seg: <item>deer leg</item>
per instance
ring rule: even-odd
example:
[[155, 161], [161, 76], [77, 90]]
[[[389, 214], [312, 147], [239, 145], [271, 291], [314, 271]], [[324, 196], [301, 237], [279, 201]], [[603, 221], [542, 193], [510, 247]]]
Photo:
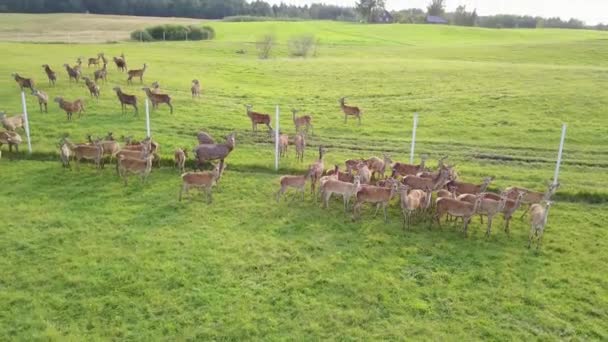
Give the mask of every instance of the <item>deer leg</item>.
[[483, 224], [483, 215], [480, 214], [479, 217], [480, 215], [480, 223]]
[[282, 194], [283, 194], [285, 190], [283, 186], [282, 186], [276, 194], [276, 200], [278, 204], [280, 202], [280, 198]]
[[544, 234], [544, 233], [545, 232], [541, 231], [537, 238], [537, 245], [536, 249], [538, 252], [541, 246]]
[[374, 213], [374, 218], [376, 217], [378, 212], [380, 208], [380, 203], [377, 203], [376, 205], [376, 209]]
[[385, 223], [388, 223], [387, 212], [387, 203], [383, 203], [382, 205], [384, 213], [384, 219]]
[[358, 115], [358, 125], [361, 125], [361, 117], [362, 116]]
[[467, 235], [468, 226], [470, 219], [470, 217], [463, 217], [463, 222], [464, 222], [463, 227], [465, 238]]
[[528, 204], [528, 206], [524, 211], [521, 216], [520, 219], [521, 220], [523, 221], [524, 218], [527, 214], [530, 209], [531, 205], [532, 204]]
[[506, 217], [505, 220], [505, 231], [507, 234], [508, 235], [510, 234], [509, 225], [511, 217]]
[[48, 113], [48, 104], [46, 103], [44, 103], [45, 113]]
[[167, 103], [170, 108], [170, 114], [173, 114], [173, 105], [172, 107], [171, 103]]
[[347, 114], [345, 114], [344, 123], [347, 123]]
[[488, 216], [487, 223], [487, 227], [486, 236], [490, 237], [489, 236], [491, 235], [491, 231], [492, 221], [493, 217], [489, 215]]

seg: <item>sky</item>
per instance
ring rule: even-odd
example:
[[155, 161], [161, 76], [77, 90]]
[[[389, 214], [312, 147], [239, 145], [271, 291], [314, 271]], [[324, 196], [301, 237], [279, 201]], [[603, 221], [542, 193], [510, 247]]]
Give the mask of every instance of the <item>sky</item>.
[[[547, 17], [560, 17], [564, 19], [576, 18], [582, 20], [587, 24], [594, 25], [600, 23], [608, 23], [608, 0], [446, 0], [447, 10], [452, 11], [459, 5], [466, 5], [467, 9], [477, 9], [477, 13], [481, 15], [504, 14], [510, 14], [527, 15]], [[427, 4], [431, 0], [386, 0], [387, 9], [394, 10], [409, 8], [425, 8]], [[347, 6], [353, 6], [356, 0], [266, 0], [270, 3], [278, 3], [282, 2], [301, 5], [317, 2]]]

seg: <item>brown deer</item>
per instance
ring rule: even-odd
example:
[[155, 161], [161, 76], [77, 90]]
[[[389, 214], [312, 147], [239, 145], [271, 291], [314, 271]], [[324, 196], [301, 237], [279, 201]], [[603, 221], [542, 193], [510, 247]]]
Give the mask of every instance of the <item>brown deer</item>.
[[18, 73], [12, 73], [12, 76], [20, 87], [20, 88], [22, 92], [24, 88], [29, 88], [32, 92], [34, 89], [35, 83], [33, 79], [29, 78], [25, 78], [21, 77]]
[[127, 70], [126, 60], [124, 54], [120, 54], [122, 55], [119, 57], [113, 57], [113, 59], [119, 71], [124, 72]]
[[304, 135], [301, 133], [297, 133], [294, 138], [294, 143], [296, 151], [296, 159], [301, 162], [303, 162], [306, 145], [306, 141]]
[[346, 96], [339, 99], [340, 106], [345, 116], [344, 119], [344, 123], [347, 123], [347, 120], [348, 116], [353, 116], [358, 119], [359, 126], [361, 123], [361, 119], [362, 111], [357, 107], [345, 105]]
[[186, 149], [185, 149], [180, 148], [176, 149], [174, 153], [174, 157], [175, 167], [178, 168], [183, 174], [185, 171], [185, 164], [187, 157], [187, 153]]
[[360, 162], [357, 166], [357, 174], [358, 174], [360, 178], [361, 184], [369, 184], [371, 183], [371, 179], [372, 173], [369, 168], [366, 162]]
[[152, 82], [152, 83], [150, 88], [152, 93], [156, 94], [160, 94], [161, 92], [160, 83], [157, 81]]
[[297, 176], [281, 176], [280, 181], [281, 188], [277, 191], [276, 198], [279, 203], [281, 195], [285, 193], [288, 188], [294, 188], [301, 193], [302, 200], [304, 200], [305, 192], [305, 188], [306, 182], [310, 176], [310, 170], [305, 175]]
[[344, 182], [339, 180], [335, 180], [331, 179], [322, 184], [320, 191], [323, 197], [324, 208], [328, 208], [328, 202], [332, 194], [337, 194], [342, 195], [343, 199], [344, 209], [344, 213], [346, 214], [349, 204], [350, 200], [358, 191], [360, 187], [360, 181], [359, 176], [354, 176], [354, 183]]
[[419, 192], [416, 190], [409, 191], [409, 186], [405, 185], [400, 185], [399, 189], [400, 193], [400, 203], [402, 211], [403, 217], [403, 229], [405, 230], [407, 224], [407, 229], [409, 230], [411, 223], [412, 217], [416, 211], [417, 211], [421, 208], [421, 204], [423, 199]]
[[103, 157], [103, 149], [102, 145], [98, 142], [92, 145], [86, 144], [81, 144], [75, 145], [65, 138], [65, 142], [69, 147], [73, 155], [76, 162], [78, 172], [80, 169], [80, 161], [83, 159], [88, 160], [92, 160], [95, 164], [97, 169], [100, 169]]
[[251, 110], [252, 109], [252, 105], [245, 105], [246, 109], [247, 115], [250, 119], [252, 124], [252, 130], [253, 132], [257, 132], [257, 125], [259, 124], [263, 124], [267, 126], [269, 130], [273, 130], [270, 124], [271, 122], [270, 116], [267, 114], [258, 113]]
[[[12, 152], [13, 145], [15, 148], [15, 152], [19, 153], [19, 146], [22, 142], [22, 139], [20, 135], [13, 131], [2, 131], [4, 132], [0, 132], [0, 149], [4, 143], [9, 145], [9, 152]], [[1, 153], [0, 151], [0, 155], [1, 157]]]
[[325, 173], [325, 176], [329, 176], [336, 175], [336, 179], [345, 182], [353, 183], [354, 179], [355, 176], [350, 173], [341, 172], [339, 169], [339, 165], [336, 164], [333, 170], [330, 170]]
[[143, 83], [143, 77], [145, 72], [147, 68], [147, 64], [143, 64], [143, 69], [138, 69], [130, 70], [126, 73], [128, 73], [128, 78], [127, 80], [128, 84], [132, 84], [132, 79], [136, 77], [137, 77], [140, 79], [140, 83]]
[[526, 209], [523, 213], [520, 219], [524, 220], [523, 219], [530, 210], [532, 204], [537, 204], [543, 201], [549, 201], [558, 189], [560, 185], [559, 183], [554, 184], [550, 182], [548, 185], [548, 189], [544, 192], [539, 192], [533, 191], [520, 187], [511, 187], [506, 189], [508, 198], [511, 199], [515, 199], [517, 196], [519, 191], [524, 191], [525, 193], [524, 197], [522, 198], [521, 202], [528, 205]]
[[541, 245], [545, 226], [546, 226], [549, 210], [553, 202], [544, 199], [541, 203], [535, 203], [530, 206], [530, 222], [531, 226], [529, 235], [529, 239], [528, 248], [530, 248], [533, 241], [536, 240], [536, 246], [537, 252]]
[[197, 133], [197, 139], [199, 143], [200, 144], [214, 144], [215, 142], [211, 135], [203, 131], [201, 131]]
[[170, 113], [173, 114], [173, 107], [171, 103], [171, 98], [169, 95], [165, 94], [161, 94], [153, 93], [149, 87], [145, 87], [141, 89], [144, 90], [147, 96], [148, 97], [152, 104], [153, 109], [157, 109], [159, 104], [163, 104], [163, 103], [168, 105], [170, 109]]
[[353, 219], [360, 217], [361, 206], [365, 203], [369, 203], [376, 204], [376, 210], [374, 216], [376, 216], [381, 205], [383, 207], [384, 215], [384, 221], [388, 223], [387, 210], [387, 206], [390, 201], [398, 191], [398, 183], [393, 179], [387, 179], [389, 187], [365, 186], [361, 186], [356, 195], [357, 199], [356, 203], [353, 208]]
[[324, 171], [324, 163], [323, 159], [325, 150], [321, 144], [319, 147], [319, 159], [314, 163], [309, 166], [308, 171], [310, 175], [311, 181], [311, 192], [314, 196], [316, 184], [321, 178]]
[[[91, 134], [87, 135], [87, 139], [90, 145], [97, 143], [101, 144], [103, 151], [103, 155], [108, 157], [110, 164], [113, 158], [118, 154], [121, 149], [120, 144], [116, 141], [107, 137], [104, 140], [98, 139], [95, 141], [93, 140]], [[102, 169], [104, 166], [104, 160], [102, 160]]]
[[421, 160], [420, 164], [416, 165], [409, 164], [397, 162], [392, 165], [393, 176], [402, 176], [404, 177], [408, 175], [416, 175], [421, 172], [425, 170], [425, 163], [428, 157], [426, 154], [421, 156]]
[[96, 83], [99, 80], [103, 80], [104, 84], [107, 80], [107, 63], [104, 62], [102, 69], [98, 70], [97, 69], [94, 73], [94, 77]]
[[146, 155], [144, 159], [134, 158], [129, 158], [124, 156], [120, 156], [118, 160], [118, 165], [119, 175], [123, 178], [125, 186], [129, 185], [128, 184], [128, 175], [131, 174], [141, 175], [142, 183], [146, 183], [147, 178], [151, 172], [152, 166], [152, 162], [154, 157], [151, 155]]
[[235, 133], [232, 133], [226, 137], [226, 142], [222, 144], [201, 144], [196, 147], [193, 151], [197, 161], [197, 168], [201, 169], [204, 162], [214, 160], [220, 160], [220, 169], [223, 168], [225, 158], [230, 154], [235, 147]]
[[[281, 158], [287, 156], [288, 147], [289, 143], [289, 137], [287, 134], [283, 134], [279, 132], [279, 138], [278, 142], [279, 148], [279, 155]], [[276, 144], [276, 133], [272, 128], [269, 132], [274, 144]]]
[[449, 171], [443, 168], [436, 177], [432, 179], [424, 178], [416, 176], [409, 175], [403, 178], [402, 183], [405, 185], [409, 186], [410, 189], [418, 189], [423, 190], [429, 188], [434, 191], [438, 189], [443, 187], [448, 181]]
[[83, 79], [90, 93], [90, 96], [99, 99], [100, 91], [100, 90], [96, 83], [89, 78], [87, 77], [83, 77]]
[[70, 102], [65, 100], [61, 97], [55, 97], [54, 102], [58, 103], [60, 108], [66, 112], [68, 121], [71, 121], [73, 113], [78, 113], [78, 117], [80, 118], [82, 112], [85, 112], [84, 101], [78, 98], [75, 102]]
[[222, 162], [214, 166], [213, 171], [195, 172], [189, 172], [182, 174], [182, 186], [180, 190], [179, 197], [179, 201], [181, 201], [183, 193], [187, 194], [191, 188], [196, 188], [205, 191], [207, 198], [207, 203], [211, 204], [213, 200], [212, 195], [212, 187], [217, 184], [225, 168], [223, 162]]
[[44, 69], [49, 81], [49, 85], [55, 86], [56, 80], [57, 79], [56, 74], [50, 67], [48, 64], [41, 65]]
[[77, 58], [77, 62], [76, 65], [74, 65], [73, 69], [79, 71], [77, 72], [81, 72], [82, 70], [82, 57], [78, 57], [80, 58]]
[[345, 161], [346, 172], [348, 173], [352, 173], [353, 170], [356, 169], [360, 162], [365, 162], [365, 159], [361, 158], [359, 159], [350, 159]]
[[510, 221], [515, 211], [518, 210], [522, 202], [523, 197], [525, 196], [526, 192], [522, 191], [519, 191], [517, 197], [515, 201], [508, 199], [503, 210], [503, 215], [505, 224], [504, 229], [507, 234], [509, 234], [510, 233], [509, 226]]
[[43, 111], [43, 105], [44, 107], [44, 112], [48, 113], [48, 101], [49, 99], [48, 94], [40, 90], [36, 89], [32, 92], [32, 95], [36, 97], [38, 101], [41, 114]]
[[384, 178], [387, 165], [390, 169], [392, 161], [387, 154], [383, 154], [383, 159], [374, 156], [369, 159], [365, 161], [372, 173], [370, 178], [374, 178], [374, 175], [378, 180], [378, 177]]
[[468, 202], [450, 198], [438, 198], [436, 201], [436, 210], [435, 219], [440, 228], [441, 226], [440, 220], [445, 214], [449, 214], [455, 217], [461, 217], [463, 220], [463, 228], [465, 236], [467, 235], [467, 230], [471, 217], [476, 214], [483, 198], [483, 193], [476, 195], [476, 199], [473, 204]]
[[307, 135], [310, 128], [311, 134], [311, 135], [315, 135], [313, 133], [312, 118], [310, 115], [296, 116], [298, 112], [298, 110], [294, 109], [292, 109], [292, 118], [296, 129], [296, 133], [301, 131], [300, 130], [304, 128]]
[[89, 66], [93, 65], [97, 67], [100, 63], [101, 58], [102, 54], [98, 54], [96, 58], [89, 58], [88, 61], [88, 66], [86, 67], [91, 67]]
[[201, 93], [201, 87], [200, 82], [196, 79], [195, 78], [192, 82], [191, 90], [192, 98], [199, 97], [200, 97]]
[[479, 194], [477, 193], [485, 192], [487, 188], [494, 178], [492, 177], [484, 177], [482, 184], [477, 185], [475, 184], [461, 182], [454, 180], [450, 181], [447, 185], [449, 187], [454, 187], [456, 190], [456, 194]]
[[134, 95], [130, 95], [122, 92], [121, 88], [119, 87], [114, 87], [113, 89], [116, 93], [121, 105], [122, 114], [124, 114], [127, 106], [131, 106], [135, 109], [134, 115], [138, 115], [137, 97]]
[[0, 112], [0, 121], [2, 125], [6, 130], [11, 131], [16, 131], [17, 128], [24, 128], [25, 119], [23, 114], [19, 114], [14, 116], [8, 117], [5, 112]]
[[62, 140], [58, 146], [60, 151], [60, 159], [62, 163], [63, 168], [67, 168], [71, 169], [70, 163], [70, 159], [72, 155], [72, 153], [67, 143], [66, 143], [64, 139], [62, 139]]
[[75, 80], [78, 83], [81, 75], [79, 70], [71, 67], [70, 65], [66, 64], [64, 64], [64, 68], [65, 67], [69, 77], [69, 81]]

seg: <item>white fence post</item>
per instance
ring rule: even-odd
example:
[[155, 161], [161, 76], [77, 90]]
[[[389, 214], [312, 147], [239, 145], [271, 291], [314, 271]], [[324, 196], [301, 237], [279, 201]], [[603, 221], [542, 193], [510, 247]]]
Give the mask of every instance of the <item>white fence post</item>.
[[418, 113], [415, 113], [414, 116], [413, 128], [411, 145], [410, 156], [410, 164], [413, 164], [414, 160], [415, 147], [416, 137], [416, 132], [418, 121]]
[[558, 180], [561, 163], [562, 157], [563, 149], [565, 138], [567, 125], [564, 123], [562, 126], [562, 133], [560, 142], [560, 146], [559, 148], [557, 161], [555, 170], [553, 184], [557, 184]]
[[151, 136], [150, 124], [149, 105], [149, 101], [146, 97], [145, 102], [146, 120], [146, 125], [147, 137], [150, 138]]
[[28, 152], [31, 155], [32, 151], [30, 135], [29, 120], [27, 112], [27, 107], [25, 93], [23, 90], [21, 93], [22, 105], [25, 124], [25, 129], [27, 138]]
[[279, 105], [276, 105], [276, 117], [275, 121], [276, 125], [275, 134], [275, 171], [278, 171], [279, 165], [279, 131], [280, 127], [279, 118], [280, 114]]

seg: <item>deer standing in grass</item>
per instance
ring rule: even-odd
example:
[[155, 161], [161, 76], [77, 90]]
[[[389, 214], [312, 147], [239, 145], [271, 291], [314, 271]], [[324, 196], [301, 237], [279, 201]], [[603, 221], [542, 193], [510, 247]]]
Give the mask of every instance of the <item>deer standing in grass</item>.
[[84, 104], [84, 100], [78, 99], [74, 102], [70, 102], [65, 100], [61, 97], [55, 97], [54, 102], [58, 103], [61, 109], [62, 109], [66, 112], [68, 121], [69, 120], [71, 122], [73, 113], [78, 113], [78, 117], [80, 118], [82, 112], [85, 112]]
[[321, 144], [319, 147], [319, 159], [314, 163], [309, 166], [308, 171], [310, 175], [311, 181], [311, 192], [316, 201], [316, 196], [314, 196], [315, 192], [315, 188], [322, 175], [324, 171], [324, 163], [323, 159], [325, 152], [325, 150]]
[[89, 91], [91, 97], [95, 97], [98, 101], [100, 94], [100, 89], [96, 83], [89, 78], [87, 77], [83, 77], [83, 79]]
[[187, 153], [186, 149], [185, 149], [180, 148], [176, 149], [174, 153], [174, 157], [175, 167], [178, 168], [183, 174], [185, 171], [185, 164], [187, 157]]
[[16, 115], [11, 117], [7, 116], [5, 112], [0, 112], [0, 122], [5, 129], [9, 131], [14, 131], [18, 128], [24, 128], [25, 119], [23, 114]]
[[124, 53], [119, 57], [113, 57], [113, 59], [119, 71], [124, 72], [127, 70], [126, 60], [124, 54]]
[[92, 160], [95, 164], [97, 169], [100, 169], [102, 161], [103, 155], [103, 148], [101, 144], [97, 141], [92, 145], [82, 144], [75, 145], [65, 138], [65, 142], [71, 150], [71, 152], [74, 156], [74, 160], [76, 161], [77, 170], [80, 171], [80, 161], [83, 159], [88, 160]]
[[374, 214], [374, 218], [382, 205], [384, 213], [384, 221], [388, 223], [387, 208], [388, 204], [397, 192], [398, 190], [398, 183], [393, 179], [387, 179], [387, 187], [369, 186], [361, 186], [356, 195], [357, 201], [353, 208], [353, 220], [360, 217], [361, 206], [365, 203], [369, 203], [376, 204], [376, 209]]
[[540, 204], [538, 203], [532, 204], [530, 207], [530, 222], [531, 226], [529, 235], [529, 239], [528, 248], [530, 248], [534, 240], [536, 240], [536, 246], [537, 252], [541, 245], [545, 227], [546, 226], [549, 210], [553, 202], [547, 200], [543, 200]]
[[510, 234], [509, 225], [510, 221], [515, 211], [518, 210], [522, 202], [522, 200], [526, 192], [522, 191], [519, 191], [517, 197], [514, 201], [510, 199], [507, 200], [503, 211], [504, 223], [505, 221], [504, 227], [505, 233]]
[[45, 111], [43, 112], [48, 113], [48, 101], [49, 99], [48, 94], [40, 90], [36, 89], [32, 92], [32, 95], [36, 97], [38, 101], [41, 114], [43, 111], [43, 106]]
[[456, 190], [456, 194], [460, 195], [461, 194], [477, 194], [483, 192], [485, 192], [487, 188], [494, 178], [492, 177], [484, 177], [482, 184], [476, 185], [478, 184], [466, 183], [453, 180], [446, 184], [449, 187], [454, 187]]
[[[13, 145], [15, 148], [15, 150], [18, 154], [19, 150], [19, 146], [22, 142], [22, 140], [21, 136], [17, 133], [13, 131], [2, 131], [4, 132], [0, 132], [0, 146], [1, 148], [3, 144], [8, 144], [9, 146], [9, 152], [12, 152]], [[0, 152], [0, 158], [1, 156], [1, 150]]]
[[214, 166], [213, 171], [195, 172], [189, 172], [182, 174], [182, 186], [180, 190], [179, 197], [179, 201], [183, 200], [182, 199], [182, 195], [187, 193], [192, 188], [196, 188], [202, 190], [206, 193], [207, 197], [207, 201], [209, 204], [213, 202], [212, 193], [212, 187], [217, 184], [224, 170], [223, 161]]
[[50, 67], [48, 64], [41, 65], [44, 69], [49, 81], [49, 85], [55, 86], [56, 80], [57, 79], [56, 74]]
[[296, 132], [300, 132], [303, 128], [307, 135], [310, 129], [311, 135], [315, 135], [313, 133], [312, 118], [310, 115], [296, 116], [297, 112], [299, 111], [295, 109], [292, 109], [292, 118], [295, 126]]
[[197, 161], [197, 168], [201, 169], [203, 164], [207, 161], [216, 160], [220, 160], [221, 169], [223, 167], [225, 158], [232, 152], [235, 147], [236, 142], [235, 139], [236, 133], [232, 133], [226, 137], [226, 142], [222, 144], [201, 144], [196, 147], [193, 151]]
[[296, 159], [301, 162], [303, 162], [306, 145], [306, 141], [304, 135], [301, 133], [297, 133], [294, 138], [294, 143], [296, 151]]
[[153, 109], [157, 109], [159, 104], [166, 104], [168, 105], [170, 109], [170, 113], [173, 114], [173, 107], [171, 103], [171, 98], [168, 94], [163, 94], [153, 93], [150, 88], [146, 87], [145, 87], [141, 89], [144, 90], [147, 96], [150, 100], [152, 104]]
[[71, 67], [69, 64], [64, 64], [64, 68], [65, 67], [69, 77], [69, 81], [72, 82], [72, 80], [79, 82], [80, 77], [81, 75], [79, 70]]
[[247, 116], [250, 118], [252, 125], [252, 130], [253, 132], [257, 132], [257, 125], [259, 124], [263, 124], [267, 126], [269, 130], [269, 131], [273, 129], [272, 128], [270, 124], [271, 122], [270, 115], [266, 114], [264, 114], [252, 111], [252, 105], [245, 105], [246, 109]]
[[104, 84], [107, 80], [107, 63], [104, 62], [102, 69], [98, 70], [97, 69], [94, 73], [94, 77], [96, 83], [99, 80], [103, 80]]
[[135, 174], [140, 176], [142, 180], [142, 183], [146, 183], [147, 178], [151, 172], [153, 159], [153, 155], [147, 153], [143, 159], [129, 158], [124, 156], [120, 156], [118, 160], [118, 165], [119, 175], [123, 178], [125, 186], [129, 185], [128, 184], [128, 174]]
[[353, 183], [345, 182], [338, 180], [332, 179], [328, 180], [321, 185], [320, 189], [323, 199], [324, 207], [328, 209], [328, 202], [332, 194], [337, 194], [342, 195], [343, 199], [344, 209], [344, 213], [346, 214], [349, 204], [350, 200], [358, 191], [360, 187], [360, 181], [359, 176], [355, 176]]
[[423, 198], [418, 190], [414, 190], [410, 191], [409, 186], [405, 185], [400, 185], [399, 189], [400, 191], [400, 203], [402, 211], [403, 217], [403, 228], [405, 231], [407, 223], [407, 229], [409, 230], [411, 223], [412, 217], [416, 211], [420, 209]]
[[408, 175], [417, 175], [425, 169], [425, 163], [428, 157], [425, 153], [421, 157], [421, 162], [417, 165], [408, 164], [399, 162], [394, 163], [392, 166], [393, 176], [402, 176], [404, 177]]
[[193, 82], [192, 83], [191, 90], [192, 98], [199, 97], [200, 97], [201, 93], [201, 86], [199, 80], [195, 79], [191, 81]]
[[127, 106], [131, 106], [135, 109], [134, 115], [138, 115], [137, 98], [135, 95], [130, 95], [122, 92], [121, 88], [119, 87], [114, 87], [113, 89], [116, 93], [121, 104], [122, 115], [123, 114], [124, 114]]
[[88, 66], [86, 67], [90, 67], [92, 65], [96, 67], [100, 64], [101, 56], [104, 54], [100, 53], [99, 53], [96, 58], [89, 58], [88, 61]]
[[374, 156], [369, 159], [365, 161], [372, 173], [371, 178], [375, 176], [377, 180], [379, 178], [377, 177], [384, 178], [385, 174], [386, 167], [391, 167], [392, 161], [387, 154], [383, 154], [383, 159]]
[[128, 84], [132, 84], [132, 79], [137, 77], [138, 78], [140, 79], [140, 83], [143, 83], [143, 80], [144, 74], [147, 68], [147, 64], [143, 64], [143, 68], [142, 69], [138, 69], [130, 70], [126, 73], [128, 73], [128, 78], [127, 80]]
[[[283, 134], [279, 132], [279, 144], [278, 142], [279, 148], [279, 155], [281, 158], [287, 156], [287, 154], [289, 143], [289, 137], [287, 134]], [[274, 144], [276, 144], [276, 133], [272, 128], [269, 132], [273, 141]]]
[[515, 199], [517, 196], [519, 191], [524, 191], [525, 194], [521, 201], [523, 204], [527, 204], [527, 208], [524, 211], [520, 219], [524, 220], [523, 219], [530, 209], [532, 204], [537, 204], [543, 201], [549, 201], [560, 186], [559, 182], [554, 184], [550, 182], [548, 188], [545, 192], [539, 192], [533, 191], [520, 187], [511, 187], [506, 189], [509, 199]]
[[18, 73], [12, 73], [12, 75], [15, 80], [20, 87], [21, 91], [25, 90], [23, 89], [25, 88], [29, 88], [32, 92], [34, 89], [35, 83], [33, 79], [29, 78], [25, 78], [21, 77]]
[[349, 106], [345, 104], [346, 97], [343, 97], [339, 99], [340, 106], [345, 116], [344, 119], [344, 123], [347, 123], [347, 120], [348, 116], [353, 116], [358, 119], [359, 126], [361, 123], [361, 119], [362, 111], [357, 107], [353, 106]]
[[449, 214], [455, 217], [461, 217], [463, 221], [463, 230], [466, 237], [468, 226], [472, 216], [476, 214], [483, 199], [483, 193], [477, 195], [473, 205], [471, 203], [450, 198], [438, 198], [436, 201], [436, 210], [435, 219], [439, 227], [441, 228], [440, 220], [445, 214]]
[[305, 195], [305, 190], [306, 182], [310, 177], [310, 169], [305, 175], [295, 176], [291, 176], [289, 175], [280, 177], [280, 188], [276, 194], [276, 199], [278, 203], [282, 195], [286, 192], [288, 188], [293, 188], [297, 190], [297, 192], [301, 193], [301, 198], [303, 202]]

